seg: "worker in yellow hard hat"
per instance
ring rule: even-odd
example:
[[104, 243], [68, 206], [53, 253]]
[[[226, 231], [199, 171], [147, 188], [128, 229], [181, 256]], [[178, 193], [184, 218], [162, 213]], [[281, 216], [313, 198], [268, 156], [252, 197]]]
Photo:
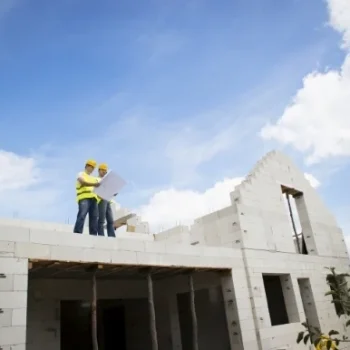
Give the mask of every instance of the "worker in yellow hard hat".
[[[101, 198], [98, 198], [98, 209], [99, 213], [98, 224], [98, 235], [100, 236], [104, 236], [104, 225], [106, 221], [107, 236], [111, 237], [115, 237], [115, 232], [113, 224], [113, 215], [111, 206], [110, 201], [105, 200]], [[103, 163], [99, 165], [98, 169], [98, 173], [99, 179], [101, 179], [107, 174], [108, 170], [108, 165], [104, 163]]]
[[77, 200], [79, 208], [76, 221], [74, 228], [74, 233], [83, 233], [84, 224], [87, 214], [89, 214], [89, 231], [90, 235], [97, 235], [98, 231], [98, 209], [97, 196], [94, 192], [94, 188], [100, 185], [98, 178], [91, 175], [96, 167], [96, 162], [93, 160], [88, 160], [85, 164], [85, 168], [83, 172], [79, 172], [77, 176], [76, 189]]

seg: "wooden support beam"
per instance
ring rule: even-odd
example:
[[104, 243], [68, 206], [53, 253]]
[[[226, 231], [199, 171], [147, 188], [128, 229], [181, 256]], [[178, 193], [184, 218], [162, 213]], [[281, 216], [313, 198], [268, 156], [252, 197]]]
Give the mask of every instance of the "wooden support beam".
[[199, 350], [198, 337], [198, 326], [196, 310], [195, 303], [195, 294], [193, 278], [193, 274], [191, 272], [189, 275], [189, 280], [190, 300], [191, 315], [192, 321], [192, 349], [195, 350]]
[[96, 270], [95, 268], [92, 272], [92, 294], [91, 309], [91, 313], [92, 339], [93, 350], [98, 350], [98, 346], [97, 325], [97, 296], [96, 275]]
[[158, 341], [157, 336], [156, 319], [154, 301], [153, 282], [151, 273], [150, 269], [147, 274], [148, 290], [148, 300], [149, 310], [150, 330], [152, 342], [152, 350], [158, 350]]

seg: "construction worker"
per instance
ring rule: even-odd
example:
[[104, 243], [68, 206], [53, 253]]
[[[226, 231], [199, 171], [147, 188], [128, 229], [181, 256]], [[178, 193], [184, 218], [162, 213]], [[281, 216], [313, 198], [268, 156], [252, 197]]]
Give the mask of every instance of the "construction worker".
[[97, 195], [93, 192], [94, 188], [99, 186], [99, 179], [91, 175], [94, 170], [96, 166], [96, 162], [93, 160], [88, 160], [85, 165], [85, 170], [77, 175], [76, 191], [77, 197], [78, 206], [79, 208], [76, 221], [74, 228], [74, 233], [83, 233], [84, 224], [87, 214], [89, 214], [89, 231], [90, 235], [97, 235], [98, 231], [98, 212]]
[[[110, 237], [115, 237], [115, 232], [113, 224], [113, 215], [111, 205], [111, 201], [108, 201], [101, 198], [98, 198], [98, 209], [99, 213], [98, 224], [98, 235], [100, 236], [104, 236], [104, 225], [106, 220], [107, 226], [107, 235]], [[99, 178], [101, 179], [106, 175], [108, 171], [108, 165], [104, 163], [99, 165], [98, 170]]]

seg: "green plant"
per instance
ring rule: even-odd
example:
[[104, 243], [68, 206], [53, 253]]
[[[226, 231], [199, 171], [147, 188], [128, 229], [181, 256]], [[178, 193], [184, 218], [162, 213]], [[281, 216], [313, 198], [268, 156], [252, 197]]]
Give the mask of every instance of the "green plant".
[[[350, 319], [348, 318], [350, 315], [350, 289], [345, 278], [350, 277], [350, 275], [346, 273], [337, 274], [334, 267], [330, 268], [326, 268], [331, 272], [326, 275], [326, 281], [331, 290], [324, 294], [332, 296], [332, 302], [335, 307], [335, 311], [338, 317], [344, 316], [344, 322], [345, 328], [350, 326]], [[302, 323], [305, 330], [300, 332], [297, 337], [297, 343], [304, 342], [305, 346], [308, 342], [314, 345], [315, 349], [319, 350], [328, 349], [326, 350], [334, 349], [338, 349], [339, 344], [342, 343], [350, 342], [349, 338], [345, 335], [341, 335], [339, 331], [335, 330], [331, 330], [327, 333], [322, 332], [320, 329], [311, 325], [307, 321]]]

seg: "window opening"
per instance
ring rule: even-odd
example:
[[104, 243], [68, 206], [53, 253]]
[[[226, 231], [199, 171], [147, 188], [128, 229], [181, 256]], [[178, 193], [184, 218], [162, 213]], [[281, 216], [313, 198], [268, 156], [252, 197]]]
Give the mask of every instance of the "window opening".
[[283, 185], [282, 184], [281, 189], [285, 197], [285, 201], [290, 221], [291, 224], [297, 251], [299, 254], [308, 255], [308, 252], [303, 234], [298, 211], [296, 204], [296, 200], [299, 200], [303, 196], [302, 192], [295, 189], [289, 188]]
[[266, 295], [270, 317], [272, 326], [287, 324], [289, 323], [288, 315], [283, 293], [281, 281], [280, 276], [276, 275], [263, 275], [263, 278]]

